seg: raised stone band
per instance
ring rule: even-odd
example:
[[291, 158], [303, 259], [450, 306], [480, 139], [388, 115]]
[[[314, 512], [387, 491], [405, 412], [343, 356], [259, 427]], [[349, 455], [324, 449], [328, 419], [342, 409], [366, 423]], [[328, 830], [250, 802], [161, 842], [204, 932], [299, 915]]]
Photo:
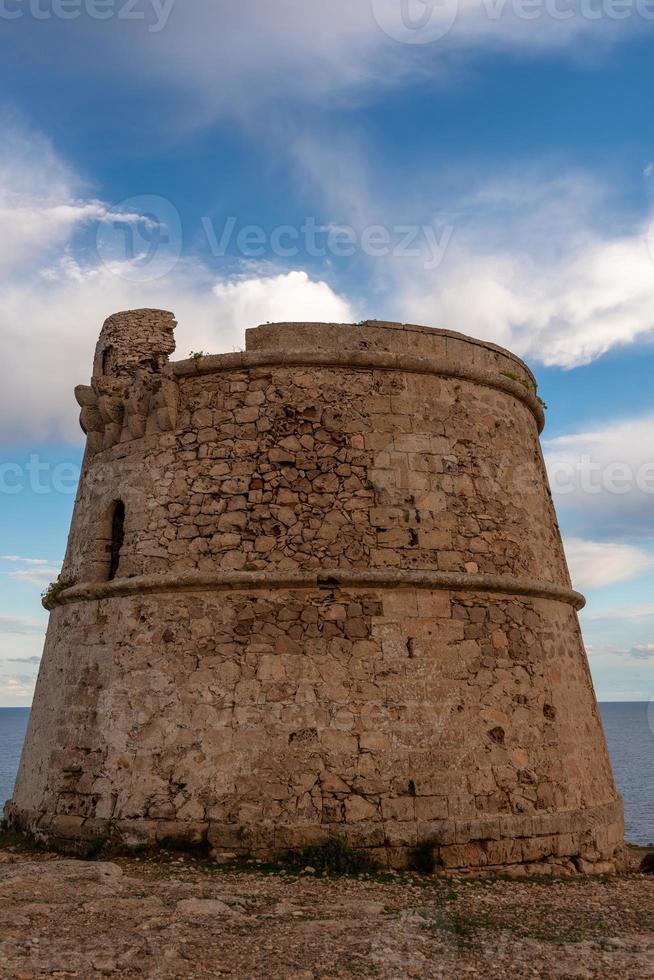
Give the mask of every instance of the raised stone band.
[[108, 582], [84, 582], [64, 590], [50, 603], [50, 608], [62, 604], [124, 596], [173, 592], [302, 589], [338, 587], [393, 589], [449, 590], [459, 592], [477, 592], [545, 599], [566, 603], [578, 610], [585, 606], [585, 597], [570, 588], [549, 583], [508, 576], [413, 570], [381, 570], [325, 569], [318, 571], [253, 571], [202, 573], [192, 573], [182, 576], [162, 575], [115, 579]]
[[351, 368], [365, 370], [392, 371], [457, 378], [506, 392], [524, 403], [536, 418], [539, 433], [543, 431], [545, 423], [543, 405], [534, 391], [516, 377], [444, 359], [388, 352], [345, 350], [276, 350], [272, 351], [247, 351], [224, 354], [202, 356], [171, 363], [172, 373], [178, 377], [210, 374], [241, 369], [250, 370], [260, 367], [314, 367]]

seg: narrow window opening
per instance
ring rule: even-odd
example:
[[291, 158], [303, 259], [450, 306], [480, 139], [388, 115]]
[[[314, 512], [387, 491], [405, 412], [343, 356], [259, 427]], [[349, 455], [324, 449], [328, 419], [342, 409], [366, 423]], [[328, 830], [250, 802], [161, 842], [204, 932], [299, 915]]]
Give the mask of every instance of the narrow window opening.
[[111, 360], [113, 353], [113, 345], [108, 345], [104, 350], [102, 354], [102, 358], [101, 367], [103, 375], [107, 375], [109, 370]]
[[120, 559], [120, 554], [124, 539], [125, 507], [123, 501], [117, 501], [114, 508], [112, 519], [111, 537], [110, 558], [108, 580], [113, 580], [117, 575]]

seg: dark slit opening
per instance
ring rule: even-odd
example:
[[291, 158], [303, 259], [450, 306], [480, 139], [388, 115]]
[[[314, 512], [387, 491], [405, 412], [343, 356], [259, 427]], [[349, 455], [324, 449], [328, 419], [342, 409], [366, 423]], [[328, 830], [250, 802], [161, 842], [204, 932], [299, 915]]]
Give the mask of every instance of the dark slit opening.
[[120, 560], [120, 553], [124, 539], [124, 531], [125, 507], [123, 501], [117, 501], [115, 505], [112, 520], [111, 539], [110, 560], [108, 580], [113, 580], [116, 576]]

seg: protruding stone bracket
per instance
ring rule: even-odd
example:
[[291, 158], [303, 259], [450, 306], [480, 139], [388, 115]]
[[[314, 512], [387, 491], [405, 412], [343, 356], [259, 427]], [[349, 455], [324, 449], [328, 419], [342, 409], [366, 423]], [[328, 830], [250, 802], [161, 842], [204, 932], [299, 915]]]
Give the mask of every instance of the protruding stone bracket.
[[167, 368], [169, 354], [174, 350], [173, 332], [176, 321], [171, 313], [154, 310], [135, 310], [114, 315], [105, 322], [97, 345], [91, 386], [78, 386], [75, 390], [76, 399], [81, 407], [80, 424], [88, 439], [88, 447], [91, 453], [110, 448], [120, 442], [140, 438], [149, 433], [174, 430], [177, 420], [178, 393], [177, 384]]

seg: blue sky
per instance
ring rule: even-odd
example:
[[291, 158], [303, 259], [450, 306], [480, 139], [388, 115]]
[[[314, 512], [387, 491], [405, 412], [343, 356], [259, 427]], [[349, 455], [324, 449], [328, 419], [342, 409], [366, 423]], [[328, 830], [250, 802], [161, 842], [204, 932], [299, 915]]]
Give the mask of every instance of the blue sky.
[[148, 305], [176, 311], [178, 355], [240, 348], [245, 328], [267, 320], [388, 318], [456, 329], [506, 345], [531, 363], [549, 408], [544, 444], [573, 578], [590, 602], [581, 617], [596, 687], [602, 700], [648, 700], [654, 692], [654, 223], [654, 118], [651, 111], [654, 0], [404, 0], [331, 0], [330, 4], [281, 0], [0, 0], [0, 276], [0, 339], [4, 378], [0, 394], [0, 704], [29, 704], [47, 620], [38, 599], [62, 559], [82, 446], [72, 388], [88, 380], [92, 351], [103, 318], [119, 309]]

